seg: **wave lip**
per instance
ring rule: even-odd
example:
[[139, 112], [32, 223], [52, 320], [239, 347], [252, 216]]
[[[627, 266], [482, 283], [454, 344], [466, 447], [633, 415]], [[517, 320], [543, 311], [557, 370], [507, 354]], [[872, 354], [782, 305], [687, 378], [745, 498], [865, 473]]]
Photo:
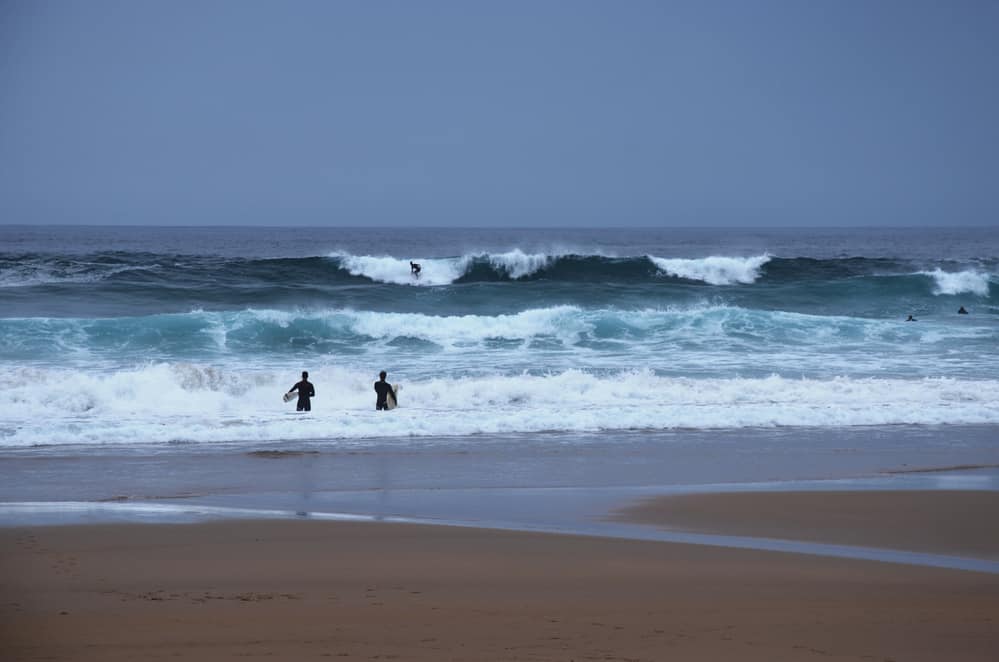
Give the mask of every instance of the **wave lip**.
[[475, 257], [486, 258], [496, 270], [503, 272], [513, 279], [520, 279], [534, 274], [548, 267], [564, 255], [558, 254], [526, 254], [519, 249], [499, 254], [481, 254]]
[[918, 274], [930, 277], [934, 283], [934, 295], [955, 295], [968, 293], [980, 296], [988, 296], [990, 287], [990, 275], [974, 270], [968, 270], [957, 272], [945, 272], [939, 267], [931, 271], [922, 271]]
[[389, 256], [353, 255], [345, 253], [334, 253], [329, 256], [337, 261], [340, 267], [352, 275], [383, 283], [412, 286], [433, 286], [450, 285], [468, 275], [479, 265], [486, 265], [496, 275], [515, 280], [529, 277], [550, 266], [562, 256], [558, 254], [537, 253], [533, 254], [525, 253], [518, 248], [504, 253], [471, 253], [459, 257], [441, 258], [413, 258], [422, 267], [418, 277], [411, 272], [410, 260]]
[[[295, 285], [306, 285], [322, 291], [329, 287], [367, 283], [426, 287], [501, 282], [626, 283], [630, 284], [661, 283], [665, 277], [679, 280], [678, 287], [702, 283], [716, 286], [745, 285], [760, 282], [816, 286], [839, 284], [862, 287], [865, 279], [877, 279], [880, 286], [890, 277], [894, 289], [913, 288], [916, 295], [925, 294], [927, 278], [935, 295], [972, 294], [987, 297], [990, 293], [990, 281], [996, 281], [995, 261], [985, 260], [976, 265], [945, 263], [915, 265], [911, 261], [888, 258], [780, 258], [767, 253], [748, 256], [666, 257], [649, 254], [615, 256], [602, 253], [559, 249], [535, 252], [515, 248], [503, 252], [473, 251], [450, 257], [397, 257], [389, 255], [354, 254], [343, 251], [309, 257], [232, 258], [111, 252], [68, 257], [0, 254], [0, 291], [37, 286], [66, 286], [68, 292], [90, 284], [143, 296], [166, 291], [170, 296], [229, 297], [235, 287], [241, 295], [253, 287], [272, 295], [283, 295]], [[423, 267], [418, 277], [411, 274], [410, 259]]]
[[759, 278], [762, 266], [771, 260], [769, 253], [756, 256], [742, 257], [710, 256], [705, 258], [667, 258], [647, 256], [659, 270], [671, 276], [691, 280], [701, 281], [713, 285], [752, 284]]
[[[863, 340], [871, 349], [895, 346], [901, 340], [926, 346], [968, 347], [971, 342], [986, 343], [996, 332], [989, 326], [941, 324], [900, 325], [898, 320], [815, 315], [778, 311], [765, 311], [705, 303], [692, 306], [635, 309], [589, 308], [564, 304], [496, 314], [438, 314], [370, 311], [345, 308], [288, 310], [250, 308], [239, 311], [206, 311], [198, 309], [183, 313], [111, 318], [0, 318], [0, 355], [28, 360], [82, 358], [197, 358], [229, 356], [272, 357], [302, 351], [323, 354], [372, 348], [413, 340], [461, 351], [486, 350], [495, 341], [504, 341], [506, 349], [529, 347], [532, 342], [585, 350], [606, 342], [614, 343], [615, 351], [645, 351], [662, 344], [685, 347], [687, 352], [708, 351], [712, 356], [745, 351], [806, 351], [826, 362]], [[503, 356], [505, 352], [492, 348], [493, 356]]]
[[415, 260], [422, 266], [419, 277], [412, 275], [409, 261], [389, 256], [357, 256], [344, 253], [333, 253], [329, 257], [336, 259], [342, 269], [354, 276], [364, 277], [374, 281], [399, 285], [422, 286], [449, 285], [463, 275], [467, 269], [467, 259], [463, 258], [420, 260]]
[[480, 343], [490, 339], [502, 339], [524, 341], [541, 336], [555, 336], [567, 343], [573, 342], [589, 326], [580, 309], [572, 306], [556, 306], [551, 308], [531, 309], [517, 313], [492, 316], [470, 315], [444, 317], [411, 313], [349, 313], [344, 316], [344, 322], [353, 332], [373, 338], [390, 339], [404, 336], [429, 341], [444, 347], [466, 344]]
[[335, 259], [341, 268], [353, 275], [384, 283], [415, 286], [430, 286], [449, 285], [464, 279], [478, 280], [482, 278], [520, 280], [548, 274], [555, 278], [577, 279], [587, 272], [612, 279], [643, 276], [637, 264], [650, 261], [658, 272], [684, 279], [704, 282], [713, 285], [751, 284], [760, 277], [762, 267], [773, 258], [768, 254], [746, 257], [711, 256], [703, 258], [667, 258], [650, 255], [630, 258], [607, 258], [602, 255], [584, 255], [565, 253], [526, 253], [519, 248], [502, 253], [471, 253], [458, 257], [416, 259], [423, 269], [418, 277], [411, 273], [409, 261], [389, 256], [358, 256], [345, 253], [333, 253], [329, 257]]

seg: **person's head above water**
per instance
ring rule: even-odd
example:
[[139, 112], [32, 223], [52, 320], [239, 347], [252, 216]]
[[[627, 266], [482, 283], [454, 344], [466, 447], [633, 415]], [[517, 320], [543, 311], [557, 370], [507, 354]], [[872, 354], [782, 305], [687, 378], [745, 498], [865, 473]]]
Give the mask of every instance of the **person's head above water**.
[[968, 314], [968, 311], [962, 306], [961, 306], [958, 311], [958, 314]]
[[302, 378], [304, 379], [308, 379], [309, 374], [307, 371], [303, 371], [302, 374]]
[[385, 380], [387, 376], [387, 372], [383, 370], [381, 372], [380, 370], [379, 376], [381, 380]]

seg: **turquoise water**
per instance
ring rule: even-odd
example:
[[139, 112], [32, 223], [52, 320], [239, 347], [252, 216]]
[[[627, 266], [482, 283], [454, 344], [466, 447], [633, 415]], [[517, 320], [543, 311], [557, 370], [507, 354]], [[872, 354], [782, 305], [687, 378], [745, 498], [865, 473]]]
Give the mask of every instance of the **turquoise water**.
[[[993, 230], [595, 230], [148, 228], [7, 228], [0, 228], [0, 448], [71, 444], [196, 443], [320, 438], [356, 444], [364, 440], [532, 432], [801, 426], [843, 428], [871, 425], [999, 424], [999, 232]], [[308, 368], [319, 393], [311, 417], [291, 416], [279, 397]], [[403, 387], [400, 409], [389, 416], [374, 413], [371, 383], [382, 368]], [[411, 259], [423, 266], [418, 279], [409, 272]]]

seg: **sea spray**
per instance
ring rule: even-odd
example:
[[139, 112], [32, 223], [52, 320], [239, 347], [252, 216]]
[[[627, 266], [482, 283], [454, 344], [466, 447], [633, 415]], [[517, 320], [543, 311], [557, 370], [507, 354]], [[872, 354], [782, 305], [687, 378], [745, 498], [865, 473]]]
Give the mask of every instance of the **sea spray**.
[[939, 295], [948, 295], [971, 294], [984, 297], [989, 296], [990, 286], [990, 275], [974, 270], [968, 270], [956, 272], [947, 272], [939, 268], [931, 271], [920, 272], [920, 274], [930, 277], [933, 281], [933, 293]]
[[390, 373], [390, 379], [406, 381], [401, 407], [390, 415], [374, 412], [373, 374], [330, 366], [309, 371], [318, 391], [312, 414], [292, 418], [278, 397], [295, 381], [288, 371], [252, 371], [184, 363], [161, 364], [100, 374], [60, 369], [6, 370], [0, 378], [0, 420], [6, 421], [0, 443], [5, 447], [59, 444], [133, 444], [139, 442], [185, 442], [202, 444], [236, 440], [328, 438], [363, 443], [365, 439], [398, 437], [401, 445], [411, 436], [453, 437], [483, 433], [698, 428], [702, 429], [789, 426], [853, 426], [910, 424], [999, 424], [999, 380], [837, 378], [827, 379], [791, 379], [780, 377], [708, 379], [663, 376], [641, 369], [600, 376], [574, 369], [550, 374], [407, 379], [405, 374]]
[[743, 258], [717, 256], [712, 256], [700, 259], [671, 259], [652, 256], [648, 257], [659, 269], [668, 275], [689, 280], [702, 281], [711, 285], [752, 284], [760, 277], [760, 268], [772, 259], [769, 254]]

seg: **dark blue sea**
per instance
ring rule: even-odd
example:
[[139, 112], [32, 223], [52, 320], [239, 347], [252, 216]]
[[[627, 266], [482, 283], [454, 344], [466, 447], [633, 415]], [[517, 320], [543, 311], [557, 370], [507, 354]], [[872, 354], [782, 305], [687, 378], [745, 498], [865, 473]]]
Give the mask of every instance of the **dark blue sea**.
[[[999, 423], [999, 229], [621, 229], [617, 230], [45, 227], [0, 226], [0, 447], [210, 444], [308, 439], [345, 447], [498, 434], [780, 427], [839, 428], [891, 425], [989, 425]], [[297, 381], [300, 370], [308, 370], [317, 390], [312, 413], [298, 416], [280, 396]], [[399, 410], [375, 413], [372, 383], [383, 368], [401, 389]], [[419, 278], [410, 274], [410, 260], [423, 266]]]

